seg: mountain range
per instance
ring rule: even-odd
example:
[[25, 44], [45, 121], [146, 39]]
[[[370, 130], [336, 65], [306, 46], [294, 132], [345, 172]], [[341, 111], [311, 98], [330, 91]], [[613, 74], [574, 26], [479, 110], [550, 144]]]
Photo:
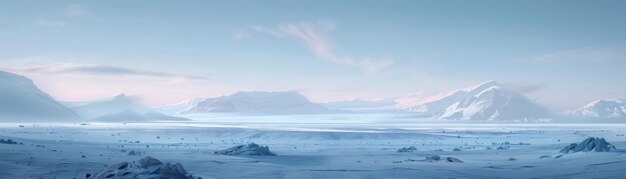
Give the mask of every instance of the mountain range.
[[[23, 76], [0, 71], [0, 122], [38, 122], [75, 121], [81, 119], [91, 119], [101, 121], [179, 121], [188, 119], [169, 116], [165, 114], [214, 113], [234, 113], [268, 115], [350, 113], [366, 111], [374, 111], [379, 112], [404, 110], [438, 119], [457, 120], [490, 121], [541, 122], [556, 118], [568, 117], [556, 115], [532, 100], [523, 95], [507, 89], [502, 85], [493, 81], [488, 81], [469, 88], [461, 89], [424, 98], [411, 106], [403, 107], [408, 103], [402, 102], [404, 106], [400, 109], [398, 99], [372, 100], [353, 100], [324, 103], [314, 103], [295, 91], [287, 91], [271, 92], [257, 91], [239, 92], [229, 95], [212, 98], [195, 98], [178, 103], [154, 108], [141, 103], [138, 99], [122, 94], [111, 98], [82, 102], [68, 102], [62, 104], [41, 90], [29, 79]], [[614, 119], [619, 120], [626, 119], [626, 99], [606, 99], [593, 102], [568, 113], [568, 116], [585, 119]]]

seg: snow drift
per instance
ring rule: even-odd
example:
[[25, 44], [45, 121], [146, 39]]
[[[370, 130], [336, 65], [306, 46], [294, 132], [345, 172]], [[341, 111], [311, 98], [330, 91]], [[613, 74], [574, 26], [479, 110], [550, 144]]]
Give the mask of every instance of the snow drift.
[[71, 121], [79, 118], [72, 110], [71, 110], [58, 102], [50, 96], [41, 90], [29, 79], [23, 76], [18, 75], [6, 72], [0, 71], [0, 122], [50, 122], [50, 120], [59, 121]]

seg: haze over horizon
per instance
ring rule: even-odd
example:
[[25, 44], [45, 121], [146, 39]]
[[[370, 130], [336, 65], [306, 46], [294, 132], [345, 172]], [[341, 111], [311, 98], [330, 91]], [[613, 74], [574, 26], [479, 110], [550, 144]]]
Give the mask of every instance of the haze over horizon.
[[33, 79], [38, 86], [59, 100], [84, 100], [115, 96], [120, 93], [139, 96], [152, 105], [173, 103], [193, 97], [215, 97], [241, 91], [279, 91], [296, 90], [316, 102], [322, 102], [352, 99], [380, 99], [410, 95], [424, 97], [451, 90], [464, 88], [490, 80], [495, 80], [553, 110], [560, 111], [576, 108], [598, 99], [626, 98], [626, 72], [626, 33], [626, 1], [556, 1], [528, 3], [524, 1], [481, 1], [448, 3], [444, 1], [422, 2], [383, 2], [369, 1], [358, 4], [326, 1], [306, 2], [257, 2], [253, 1], [203, 2], [132, 1], [122, 5], [104, 1], [9, 1], [0, 6], [0, 50], [0, 70], [21, 74]]

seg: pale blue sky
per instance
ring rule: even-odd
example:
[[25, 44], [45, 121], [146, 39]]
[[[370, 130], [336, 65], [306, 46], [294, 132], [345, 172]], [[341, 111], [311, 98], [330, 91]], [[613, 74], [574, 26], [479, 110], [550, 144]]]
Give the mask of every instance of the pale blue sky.
[[626, 98], [626, 1], [346, 1], [84, 1], [29, 1], [10, 0], [0, 2], [0, 68], [29, 76], [39, 85], [61, 100], [78, 100], [108, 96], [123, 92], [144, 97], [149, 103], [162, 104], [197, 96], [218, 96], [241, 90], [298, 90], [314, 101], [328, 101], [359, 98], [371, 99], [401, 96], [414, 93], [424, 95], [464, 87], [487, 80], [495, 80], [513, 87], [554, 110], [569, 109], [600, 98]]

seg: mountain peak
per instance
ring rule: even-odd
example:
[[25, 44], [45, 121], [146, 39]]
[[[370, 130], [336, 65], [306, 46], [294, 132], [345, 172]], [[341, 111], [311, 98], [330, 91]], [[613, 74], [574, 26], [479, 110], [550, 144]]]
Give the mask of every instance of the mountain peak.
[[126, 93], [122, 93], [112, 98], [111, 101], [124, 102], [134, 102], [135, 100], [131, 97], [125, 94]]
[[590, 103], [572, 112], [573, 115], [581, 117], [601, 118], [606, 119], [619, 119], [626, 118], [626, 99], [603, 99], [601, 100], [597, 100]]
[[128, 98], [128, 96], [124, 93], [122, 93], [117, 95], [112, 99], [121, 99]]
[[467, 88], [463, 91], [469, 92], [473, 92], [472, 91], [479, 93], [482, 91], [492, 87], [501, 87], [501, 83], [500, 85], [498, 82], [491, 80], [490, 81], [486, 81], [484, 82], [469, 88]]
[[122, 93], [116, 96], [111, 99], [100, 101], [90, 103], [85, 105], [74, 107], [75, 111], [82, 116], [88, 118], [93, 118], [101, 116], [107, 114], [120, 113], [129, 110], [134, 110], [132, 111], [143, 113], [148, 111], [152, 108], [143, 104], [137, 100]]
[[549, 121], [552, 115], [548, 110], [531, 101], [531, 100], [520, 94], [508, 91], [500, 86], [490, 86], [475, 95], [458, 101], [445, 109], [443, 113], [439, 118], [446, 119], [486, 120], [495, 121], [537, 122]]
[[428, 102], [413, 107], [408, 110], [419, 112], [428, 113], [442, 119], [456, 119], [504, 121], [543, 121], [551, 117], [551, 113], [545, 109], [524, 96], [515, 92], [509, 91], [500, 84], [494, 81], [487, 81], [477, 85], [463, 89], [454, 91], [446, 94], [429, 98]]

